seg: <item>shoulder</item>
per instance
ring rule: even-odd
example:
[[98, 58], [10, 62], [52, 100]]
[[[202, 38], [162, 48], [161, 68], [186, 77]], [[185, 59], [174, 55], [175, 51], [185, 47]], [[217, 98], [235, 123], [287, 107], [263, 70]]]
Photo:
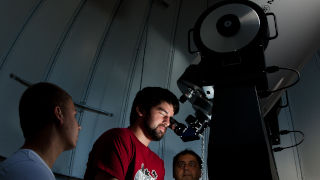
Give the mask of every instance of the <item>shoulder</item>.
[[107, 134], [113, 134], [117, 135], [128, 134], [132, 134], [131, 130], [130, 130], [127, 128], [113, 128], [105, 132]]
[[36, 180], [45, 179], [49, 180], [54, 179], [51, 170], [46, 167], [41, 162], [29, 155], [29, 152], [26, 150], [19, 150], [0, 165], [0, 179], [2, 180], [11, 179], [15, 179]]
[[102, 134], [102, 135], [99, 137], [104, 139], [107, 138], [114, 138], [127, 139], [127, 138], [135, 135], [127, 128], [114, 128], [112, 129], [111, 129]]
[[135, 144], [135, 137], [133, 133], [127, 128], [114, 128], [107, 131], [100, 136], [95, 143], [94, 147], [95, 146], [97, 146], [100, 148], [110, 148], [110, 145], [117, 145], [131, 146], [134, 142]]

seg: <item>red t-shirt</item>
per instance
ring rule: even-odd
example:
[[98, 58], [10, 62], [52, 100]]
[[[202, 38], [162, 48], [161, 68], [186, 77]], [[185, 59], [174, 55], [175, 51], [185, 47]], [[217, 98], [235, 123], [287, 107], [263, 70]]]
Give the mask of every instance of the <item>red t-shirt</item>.
[[95, 143], [90, 153], [84, 178], [86, 180], [93, 180], [95, 176], [99, 170], [103, 171], [116, 178], [120, 180], [137, 180], [142, 179], [159, 180], [163, 180], [165, 173], [164, 164], [163, 160], [159, 158], [156, 154], [138, 140], [131, 130], [127, 128], [115, 128], [106, 132], [102, 135], [99, 138]]

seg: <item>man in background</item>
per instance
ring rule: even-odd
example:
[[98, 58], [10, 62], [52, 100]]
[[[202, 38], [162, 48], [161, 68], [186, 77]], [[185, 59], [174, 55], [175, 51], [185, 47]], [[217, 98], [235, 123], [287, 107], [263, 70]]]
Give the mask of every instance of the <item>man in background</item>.
[[75, 117], [76, 111], [71, 96], [65, 91], [54, 84], [42, 82], [31, 86], [24, 92], [20, 100], [19, 107], [19, 114], [21, 127], [25, 141], [22, 147], [11, 156], [0, 164], [0, 180], [56, 180], [51, 170], [51, 169], [55, 161], [62, 152], [74, 148], [77, 142], [79, 130], [81, 129]]
[[150, 150], [148, 146], [151, 141], [158, 141], [165, 135], [167, 128], [170, 124], [170, 119], [174, 114], [178, 113], [179, 107], [179, 102], [176, 96], [168, 90], [158, 87], [146, 87], [137, 93], [132, 106], [130, 118], [130, 126], [127, 128], [115, 128], [107, 131], [98, 138], [94, 145], [90, 154], [84, 179], [87, 180], [135, 180], [139, 179], [163, 180], [165, 172], [163, 160], [156, 154]]
[[201, 158], [195, 152], [187, 149], [179, 153], [174, 157], [173, 162], [173, 176], [175, 180], [199, 180], [201, 176], [202, 162]]

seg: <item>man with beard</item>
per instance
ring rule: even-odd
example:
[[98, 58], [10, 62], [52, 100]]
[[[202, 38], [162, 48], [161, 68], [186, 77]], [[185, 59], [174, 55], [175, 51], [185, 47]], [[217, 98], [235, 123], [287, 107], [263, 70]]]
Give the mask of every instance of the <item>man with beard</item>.
[[187, 149], [179, 153], [174, 157], [173, 162], [173, 176], [175, 180], [199, 180], [201, 176], [202, 162], [201, 158], [195, 152]]
[[164, 135], [168, 126], [170, 125], [170, 118], [179, 111], [179, 102], [176, 96], [168, 90], [158, 87], [147, 87], [137, 93], [132, 106], [130, 117], [130, 126], [127, 128], [115, 128], [107, 131], [97, 139], [90, 153], [84, 178], [86, 180], [110, 180], [108, 179], [129, 180], [146, 179], [163, 180], [165, 172], [163, 160], [159, 158], [156, 154], [149, 149], [148, 146], [151, 141], [159, 141]]

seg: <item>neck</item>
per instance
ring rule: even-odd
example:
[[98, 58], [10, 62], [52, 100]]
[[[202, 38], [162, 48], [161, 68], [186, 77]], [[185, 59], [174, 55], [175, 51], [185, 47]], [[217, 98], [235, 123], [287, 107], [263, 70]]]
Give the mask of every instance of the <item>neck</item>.
[[151, 140], [152, 139], [148, 138], [141, 124], [142, 123], [135, 123], [135, 124], [129, 127], [129, 128], [134, 134], [140, 142], [144, 144], [146, 147], [150, 144]]
[[24, 149], [30, 149], [36, 152], [44, 161], [50, 168], [52, 168], [55, 161], [58, 157], [64, 150], [57, 138], [54, 137], [56, 136], [49, 135], [48, 137], [48, 133], [40, 133], [35, 137], [37, 138], [33, 138], [30, 140], [26, 140], [24, 144], [21, 148]]

